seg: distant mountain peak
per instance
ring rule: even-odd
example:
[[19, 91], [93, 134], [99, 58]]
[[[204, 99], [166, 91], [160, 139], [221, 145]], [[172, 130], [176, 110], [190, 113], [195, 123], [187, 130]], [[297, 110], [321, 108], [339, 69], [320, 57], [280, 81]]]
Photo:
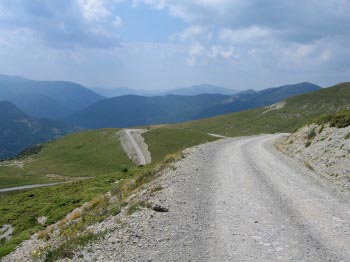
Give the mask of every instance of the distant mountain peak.
[[79, 84], [67, 81], [40, 81], [32, 80], [17, 76], [0, 75], [0, 100], [10, 101], [20, 109], [30, 116], [39, 118], [60, 119], [72, 113], [103, 99], [103, 97]]

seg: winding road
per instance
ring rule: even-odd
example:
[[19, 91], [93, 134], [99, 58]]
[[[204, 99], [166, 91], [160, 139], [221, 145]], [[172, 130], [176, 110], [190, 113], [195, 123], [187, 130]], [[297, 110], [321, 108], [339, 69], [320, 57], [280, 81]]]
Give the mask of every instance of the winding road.
[[125, 129], [125, 132], [128, 138], [131, 143], [134, 150], [137, 155], [139, 161], [138, 161], [140, 165], [146, 165], [147, 163], [147, 162], [146, 158], [137, 142], [136, 141], [132, 133], [133, 132], [136, 130], [129, 129]]
[[158, 203], [170, 209], [168, 213], [157, 213], [146, 210], [130, 218], [128, 226], [109, 234], [102, 242], [88, 247], [90, 251], [84, 252], [84, 260], [113, 261], [248, 261], [350, 261], [350, 203], [345, 194], [337, 193], [325, 184], [316, 174], [277, 151], [271, 143], [282, 135], [264, 135], [261, 136], [225, 139], [202, 145], [185, 151], [186, 158], [176, 163], [176, 169], [168, 172], [162, 176], [160, 183], [164, 189], [150, 199], [150, 203]]

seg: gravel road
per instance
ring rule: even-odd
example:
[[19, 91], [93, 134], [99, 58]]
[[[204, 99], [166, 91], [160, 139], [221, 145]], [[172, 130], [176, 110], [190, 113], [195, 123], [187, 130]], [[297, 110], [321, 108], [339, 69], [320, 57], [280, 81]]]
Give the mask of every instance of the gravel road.
[[0, 193], [8, 192], [13, 191], [29, 189], [37, 188], [41, 187], [45, 187], [57, 185], [65, 183], [66, 182], [60, 182], [58, 183], [41, 184], [39, 184], [29, 185], [16, 187], [8, 188], [6, 188], [0, 189]]
[[161, 178], [162, 191], [156, 193], [149, 201], [169, 208], [169, 213], [157, 213], [147, 208], [135, 213], [118, 229], [110, 233], [100, 242], [91, 244], [79, 252], [73, 260], [80, 261], [256, 261], [350, 261], [350, 202], [347, 194], [334, 191], [329, 188], [312, 172], [276, 150], [271, 142], [282, 135], [265, 135], [232, 139], [225, 139], [191, 148], [185, 151], [186, 158], [176, 163], [176, 170], [166, 172]]
[[119, 138], [126, 153], [128, 154], [129, 158], [139, 165], [144, 165], [150, 163], [151, 163], [151, 155], [148, 149], [148, 147], [144, 140], [144, 139], [141, 134], [147, 131], [148, 130], [138, 129], [124, 129], [118, 133]]

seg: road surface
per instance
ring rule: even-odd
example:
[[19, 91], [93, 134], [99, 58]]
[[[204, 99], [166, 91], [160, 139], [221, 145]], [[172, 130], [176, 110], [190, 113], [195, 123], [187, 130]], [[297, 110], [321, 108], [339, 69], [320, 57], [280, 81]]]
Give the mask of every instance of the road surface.
[[125, 131], [127, 136], [129, 140], [132, 145], [133, 148], [137, 155], [139, 161], [138, 161], [140, 165], [146, 165], [147, 163], [146, 158], [143, 153], [140, 147], [136, 141], [132, 133], [135, 130], [127, 129]]
[[62, 183], [56, 183], [42, 184], [38, 184], [22, 186], [9, 188], [0, 189], [0, 193], [8, 192], [13, 191], [29, 189], [37, 188], [41, 187], [45, 187], [57, 185], [64, 183], [65, 182], [60, 182]]
[[229, 261], [350, 261], [350, 202], [345, 193], [337, 193], [325, 185], [316, 174], [280, 153], [272, 145], [272, 141], [281, 135], [266, 135], [260, 136], [221, 140], [199, 146], [185, 151], [186, 158], [176, 163], [176, 169], [163, 174], [160, 182], [163, 189], [148, 200], [169, 208], [169, 213], [157, 213], [148, 209], [135, 213], [120, 229], [110, 233], [100, 242], [92, 244], [75, 256], [75, 261], [216, 261], [224, 262]]
[[222, 138], [228, 138], [225, 136], [219, 135], [217, 134], [209, 133], [207, 134], [213, 137]]

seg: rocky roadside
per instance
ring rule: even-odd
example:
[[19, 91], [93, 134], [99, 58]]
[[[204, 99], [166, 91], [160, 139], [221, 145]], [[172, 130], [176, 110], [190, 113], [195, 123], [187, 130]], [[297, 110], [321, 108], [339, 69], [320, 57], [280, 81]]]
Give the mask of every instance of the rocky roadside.
[[350, 127], [342, 128], [331, 127], [328, 125], [320, 125], [312, 124], [302, 128], [296, 132], [276, 143], [276, 146], [282, 151], [300, 162], [334, 184], [341, 190], [350, 190]]
[[[148, 207], [142, 207], [133, 214], [113, 217], [93, 227], [92, 230], [103, 231], [107, 228], [110, 232], [100, 241], [91, 243], [77, 251], [73, 258], [61, 260], [62, 261], [182, 261], [182, 255], [195, 248], [203, 249], [202, 257], [188, 257], [189, 261], [208, 261], [209, 243], [202, 243], [203, 239], [210, 240], [211, 234], [207, 232], [209, 226], [207, 218], [199, 215], [203, 210], [207, 209], [209, 199], [203, 198], [203, 192], [211, 190], [207, 189], [212, 186], [212, 180], [200, 176], [204, 168], [193, 164], [199, 163], [204, 154], [210, 156], [210, 151], [206, 151], [206, 145], [199, 146], [188, 149], [183, 152], [183, 159], [171, 168], [164, 170], [159, 178], [148, 184], [146, 188], [134, 195], [130, 201], [148, 203]], [[183, 241], [178, 241], [180, 235]], [[182, 195], [181, 199], [175, 196]], [[165, 249], [169, 253], [163, 253]], [[208, 209], [207, 213], [212, 212]], [[214, 143], [223, 143], [219, 141]]]
[[[197, 217], [196, 213], [207, 208], [206, 200], [202, 194], [213, 182], [207, 179], [202, 180], [200, 174], [204, 172], [205, 167], [195, 166], [203, 157], [203, 153], [211, 158], [210, 150], [206, 150], [207, 144], [199, 147], [194, 147], [186, 150], [182, 153], [183, 159], [159, 170], [156, 179], [146, 184], [124, 201], [129, 204], [122, 208], [120, 213], [88, 227], [88, 231], [96, 235], [103, 233], [100, 239], [78, 249], [75, 253], [74, 257], [60, 260], [58, 261], [179, 261], [176, 257], [167, 258], [167, 254], [159, 254], [154, 250], [181, 250], [185, 253], [188, 248], [195, 246], [201, 247], [205, 245], [195, 241], [199, 239], [198, 233], [211, 237], [205, 230], [206, 221], [198, 221], [205, 217]], [[3, 262], [21, 261], [22, 262], [45, 261], [45, 256], [41, 256], [46, 250], [60, 245], [60, 221], [48, 228], [51, 236], [49, 239], [41, 239], [38, 234], [33, 235], [30, 239], [23, 242], [14, 252], [3, 258]], [[73, 220], [72, 216], [86, 207], [82, 206], [67, 215], [68, 221]], [[113, 196], [107, 193], [106, 197], [113, 201]], [[183, 241], [179, 243], [178, 238], [179, 234], [183, 237]], [[183, 199], [179, 199], [173, 196], [181, 194]], [[192, 199], [191, 203], [185, 203], [184, 199]], [[208, 143], [209, 147], [213, 143]], [[198, 232], [193, 234], [188, 232]], [[203, 257], [207, 256], [203, 252]]]

